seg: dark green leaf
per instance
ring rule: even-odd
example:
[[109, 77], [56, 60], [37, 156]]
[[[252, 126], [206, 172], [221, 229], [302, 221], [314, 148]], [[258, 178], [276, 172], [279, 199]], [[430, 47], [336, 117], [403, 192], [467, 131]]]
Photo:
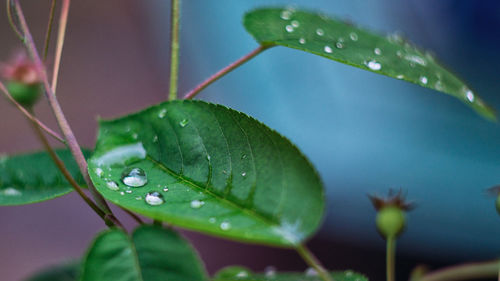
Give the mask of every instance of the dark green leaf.
[[[38, 152], [38, 153], [19, 155], [10, 157], [6, 156], [0, 157], [0, 206], [17, 205], [29, 204], [57, 198], [74, 190], [55, 165], [47, 152]], [[75, 163], [69, 150], [57, 150], [56, 152], [66, 165], [71, 174], [81, 185], [86, 185], [80, 173], [77, 164]], [[84, 151], [87, 157], [91, 152]]]
[[205, 272], [194, 249], [183, 239], [173, 231], [154, 226], [142, 226], [135, 230], [131, 239], [126, 233], [116, 229], [102, 232], [95, 240], [89, 250], [83, 264], [80, 281], [156, 281], [203, 281], [207, 279]]
[[[253, 273], [248, 269], [237, 266], [231, 266], [223, 269], [216, 274], [213, 281], [322, 281], [313, 270], [309, 270], [304, 273], [278, 272], [271, 270], [261, 274]], [[361, 274], [348, 270], [347, 271], [337, 272], [332, 272], [331, 275], [335, 281], [368, 281], [368, 278]]]
[[78, 281], [77, 277], [79, 269], [79, 263], [70, 263], [68, 264], [50, 267], [39, 272], [24, 281]]
[[[138, 113], [112, 121], [101, 122], [96, 152], [89, 163], [91, 177], [98, 190], [107, 199], [118, 205], [146, 216], [184, 227], [234, 239], [275, 245], [294, 246], [313, 233], [320, 224], [324, 206], [324, 197], [322, 185], [318, 176], [309, 162], [289, 141], [261, 123], [241, 113], [222, 106], [198, 101], [172, 101], [155, 106]], [[120, 179], [122, 172], [134, 167], [143, 169], [147, 175], [147, 184], [142, 187], [128, 187]], [[147, 204], [145, 198], [149, 192], [157, 192], [165, 203], [154, 206]], [[95, 173], [96, 168], [106, 171], [101, 178]], [[113, 190], [115, 184], [119, 186], [119, 190]]]
[[319, 14], [287, 8], [268, 8], [255, 10], [246, 14], [244, 24], [247, 30], [259, 42], [264, 45], [279, 45], [304, 51], [318, 55], [343, 63], [398, 79], [404, 80], [454, 96], [488, 119], [495, 119], [495, 112], [488, 106], [463, 82], [452, 73], [440, 65], [433, 56], [428, 53], [423, 52], [404, 40], [397, 34], [384, 37], [357, 27], [349, 23], [327, 17]]

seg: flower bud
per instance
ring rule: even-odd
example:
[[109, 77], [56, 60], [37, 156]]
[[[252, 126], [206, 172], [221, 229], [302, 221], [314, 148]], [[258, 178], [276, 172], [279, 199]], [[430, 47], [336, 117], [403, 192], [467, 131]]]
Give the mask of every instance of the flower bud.
[[388, 197], [384, 198], [376, 196], [368, 196], [377, 211], [376, 222], [377, 230], [384, 239], [395, 238], [402, 233], [406, 225], [406, 217], [405, 213], [414, 207], [411, 203], [406, 202], [401, 193], [393, 194], [391, 190]]
[[24, 53], [19, 53], [7, 63], [2, 65], [0, 71], [1, 76], [7, 81], [6, 85], [7, 89], [11, 95], [17, 102], [26, 107], [30, 107], [34, 105], [40, 97], [43, 90], [40, 78], [35, 64], [30, 61]]

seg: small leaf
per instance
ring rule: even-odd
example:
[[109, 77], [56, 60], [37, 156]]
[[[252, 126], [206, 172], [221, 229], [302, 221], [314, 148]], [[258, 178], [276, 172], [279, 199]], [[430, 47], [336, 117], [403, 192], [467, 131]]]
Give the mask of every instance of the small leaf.
[[448, 94], [457, 98], [488, 119], [496, 119], [494, 111], [463, 82], [453, 74], [440, 65], [432, 55], [423, 52], [396, 34], [385, 37], [357, 27], [349, 23], [334, 19], [315, 13], [287, 8], [266, 8], [255, 10], [245, 14], [244, 25], [248, 32], [259, 42], [263, 45], [279, 45], [308, 52], [363, 69], [413, 83]]
[[77, 277], [79, 269], [79, 263], [70, 263], [68, 264], [53, 266], [45, 269], [41, 271], [36, 273], [32, 276], [24, 281], [78, 281]]
[[[184, 227], [216, 235], [245, 241], [285, 246], [295, 246], [314, 232], [320, 224], [325, 203], [323, 187], [315, 170], [297, 148], [286, 139], [261, 123], [241, 113], [222, 106], [199, 101], [172, 101], [155, 106], [138, 113], [117, 120], [101, 122], [96, 152], [89, 163], [90, 175], [99, 192], [107, 199], [118, 205], [146, 216]], [[100, 177], [95, 173], [95, 169], [101, 169], [111, 176]]]
[[[0, 156], [0, 206], [19, 205], [29, 204], [49, 200], [61, 196], [73, 191], [73, 189], [53, 162], [50, 156], [47, 152], [40, 152], [36, 153], [13, 156]], [[69, 171], [80, 185], [86, 185], [80, 173], [77, 164], [75, 163], [69, 150], [62, 149], [55, 151], [66, 165]], [[90, 155], [90, 151], [84, 151], [86, 156]]]
[[141, 226], [135, 230], [131, 238], [124, 232], [116, 229], [103, 232], [95, 239], [84, 260], [80, 281], [98, 281], [102, 280], [125, 281], [153, 281], [157, 280], [180, 281], [203, 281], [207, 279], [204, 269], [196, 253], [188, 243], [173, 231], [154, 226]]
[[[250, 270], [237, 266], [231, 266], [218, 271], [212, 281], [322, 281], [313, 270], [308, 270], [304, 273], [282, 272], [278, 272], [271, 270], [261, 274], [251, 272]], [[332, 272], [331, 275], [335, 281], [368, 281], [368, 278], [361, 274], [349, 270], [345, 271]]]

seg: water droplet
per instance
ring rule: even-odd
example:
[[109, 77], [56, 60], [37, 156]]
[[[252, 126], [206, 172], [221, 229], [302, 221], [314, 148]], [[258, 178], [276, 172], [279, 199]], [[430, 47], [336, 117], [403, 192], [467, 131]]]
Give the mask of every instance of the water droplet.
[[403, 52], [399, 50], [396, 52], [397, 57], [402, 58], [403, 56]]
[[206, 158], [209, 162], [211, 160], [211, 156], [207, 154]]
[[376, 55], [381, 55], [382, 53], [381, 49], [380, 48], [376, 48], [375, 47], [374, 52]]
[[404, 75], [400, 74], [396, 76], [396, 78], [401, 80], [402, 79], [404, 78]]
[[180, 121], [179, 124], [179, 125], [183, 128], [190, 122], [186, 119], [184, 119]]
[[163, 187], [163, 191], [166, 192], [169, 190], [166, 186], [164, 189]]
[[202, 207], [205, 203], [206, 202], [198, 200], [194, 200], [190, 202], [190, 204], [191, 208], [198, 209]]
[[427, 63], [424, 58], [421, 57], [416, 55], [406, 55], [404, 58], [409, 61], [410, 61], [410, 65], [411, 63], [415, 64], [415, 63], [426, 67]]
[[475, 98], [474, 93], [470, 90], [467, 89], [466, 92], [466, 97], [469, 102], [474, 102]]
[[118, 184], [114, 181], [110, 181], [106, 182], [107, 189], [108, 188], [115, 191], [119, 190], [119, 188]]
[[310, 277], [314, 276], [318, 276], [318, 275], [317, 271], [313, 268], [310, 267], [306, 269], [305, 274], [305, 275]]
[[167, 110], [168, 109], [164, 109], [160, 110], [160, 111], [158, 115], [158, 118], [162, 119], [166, 116]]
[[428, 83], [428, 78], [424, 76], [421, 76], [419, 79], [420, 82], [425, 85]]
[[236, 276], [238, 278], [245, 278], [249, 276], [249, 275], [247, 271], [241, 271], [237, 273]]
[[121, 179], [124, 184], [131, 187], [140, 187], [144, 186], [148, 182], [146, 174], [144, 170], [140, 168], [134, 168], [130, 167], [126, 169], [125, 169], [122, 174]]
[[136, 134], [135, 132], [133, 135], [132, 133], [132, 138], [136, 140], [137, 140], [138, 136], [137, 132]]
[[95, 171], [96, 174], [100, 179], [103, 175], [104, 171], [100, 168], [96, 168]]
[[358, 36], [355, 32], [351, 32], [349, 35], [351, 40], [353, 41], [357, 41], [358, 40]]
[[299, 41], [300, 44], [305, 44], [306, 42], [307, 41], [303, 38], [300, 38]]
[[344, 46], [342, 42], [337, 42], [335, 46], [337, 47], [335, 48], [342, 49]]
[[371, 69], [372, 70], [376, 70], [376, 71], [381, 69], [382, 67], [382, 65], [376, 61], [375, 60], [371, 60], [371, 61], [366, 62], [367, 67]]
[[291, 25], [295, 28], [299, 27], [300, 25], [300, 24], [297, 20], [293, 20], [292, 22], [291, 20]]
[[232, 227], [231, 226], [230, 222], [225, 221], [221, 223], [220, 226], [221, 230], [227, 231], [228, 230]]
[[241, 174], [244, 178], [246, 176], [246, 172], [244, 172]]
[[142, 197], [141, 196], [137, 196], [136, 198], [135, 196], [135, 200], [142, 200]]
[[319, 36], [323, 36], [324, 34], [324, 30], [320, 28], [316, 29], [316, 34]]
[[276, 271], [277, 271], [275, 267], [273, 266], [267, 266], [264, 270], [265, 276], [268, 277], [274, 277], [276, 275]]
[[286, 25], [285, 30], [286, 28], [287, 33], [288, 31], [289, 33], [294, 31], [294, 29], [292, 25]]
[[288, 10], [283, 10], [280, 15], [281, 19], [285, 20], [289, 20], [291, 16], [292, 12]]
[[147, 204], [154, 206], [160, 205], [164, 203], [163, 195], [157, 192], [150, 192], [146, 194], [145, 200]]
[[215, 223], [216, 222], [216, 218], [214, 217], [210, 217], [209, 220], [210, 223]]
[[0, 190], [0, 194], [2, 194], [6, 196], [18, 196], [22, 195], [22, 192], [14, 188], [10, 187], [6, 188], [5, 190], [1, 191]]
[[132, 190], [127, 190], [125, 191], [127, 194], [131, 194], [132, 192]]
[[156, 143], [157, 141], [158, 143], [158, 136], [156, 135], [154, 136], [152, 141]]
[[120, 195], [122, 195], [122, 196], [126, 194], [122, 191], [121, 193], [120, 191]]
[[333, 50], [332, 49], [330, 46], [325, 46], [324, 49], [325, 52], [328, 53], [332, 53]]
[[247, 157], [246, 153], [245, 155], [244, 153], [241, 157], [241, 159], [246, 159]]

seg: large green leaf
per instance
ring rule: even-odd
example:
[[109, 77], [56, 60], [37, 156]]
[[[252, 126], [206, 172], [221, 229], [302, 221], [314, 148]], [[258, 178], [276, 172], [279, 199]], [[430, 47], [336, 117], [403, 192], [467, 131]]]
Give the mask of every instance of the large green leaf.
[[[29, 204], [39, 202], [56, 198], [72, 191], [73, 189], [56, 166], [47, 152], [38, 152], [38, 153], [19, 155], [10, 157], [6, 156], [0, 157], [0, 206], [17, 205]], [[72, 175], [80, 185], [86, 185], [80, 173], [77, 164], [75, 163], [69, 150], [57, 150], [56, 152], [66, 165]], [[84, 151], [87, 157], [91, 152]]]
[[433, 56], [426, 52], [422, 52], [397, 34], [384, 37], [357, 27], [350, 23], [330, 18], [323, 15], [289, 8], [265, 8], [255, 10], [247, 13], [244, 19], [244, 25], [249, 33], [259, 42], [264, 45], [279, 45], [304, 51], [318, 55], [363, 69], [395, 78], [407, 81], [448, 94], [457, 98], [488, 119], [495, 119], [495, 112], [464, 83], [452, 73], [440, 65]]
[[95, 239], [84, 260], [80, 281], [161, 281], [203, 281], [207, 279], [205, 271], [197, 255], [188, 242], [183, 239], [173, 231], [154, 226], [142, 226], [135, 230], [131, 238], [121, 230], [114, 229], [103, 232]]
[[[264, 273], [260, 274], [251, 272], [251, 271], [245, 268], [237, 266], [232, 266], [223, 269], [217, 273], [213, 279], [213, 281], [322, 281], [315, 272], [316, 271], [309, 269], [305, 273], [284, 272], [276, 272], [273, 268]], [[332, 272], [331, 275], [335, 281], [368, 281], [367, 277], [361, 274], [349, 270], [345, 271]]]
[[[220, 105], [211, 104], [200, 101], [172, 101], [155, 106], [138, 113], [117, 120], [101, 122], [96, 151], [89, 164], [90, 175], [99, 192], [107, 199], [118, 205], [146, 216], [184, 227], [238, 240], [286, 246], [295, 246], [315, 231], [320, 224], [324, 206], [324, 196], [321, 182], [313, 167], [294, 145], [274, 131], [248, 116]], [[142, 187], [127, 187], [121, 179], [122, 171], [134, 167], [143, 169], [147, 176], [147, 184]], [[150, 205], [144, 200], [156, 197], [145, 197], [148, 192], [156, 192], [164, 198], [156, 201], [161, 205]], [[103, 170], [105, 174], [100, 177], [96, 174], [95, 169]]]
[[79, 263], [70, 263], [68, 264], [53, 266], [36, 273], [24, 281], [78, 281], [77, 277], [79, 269]]

